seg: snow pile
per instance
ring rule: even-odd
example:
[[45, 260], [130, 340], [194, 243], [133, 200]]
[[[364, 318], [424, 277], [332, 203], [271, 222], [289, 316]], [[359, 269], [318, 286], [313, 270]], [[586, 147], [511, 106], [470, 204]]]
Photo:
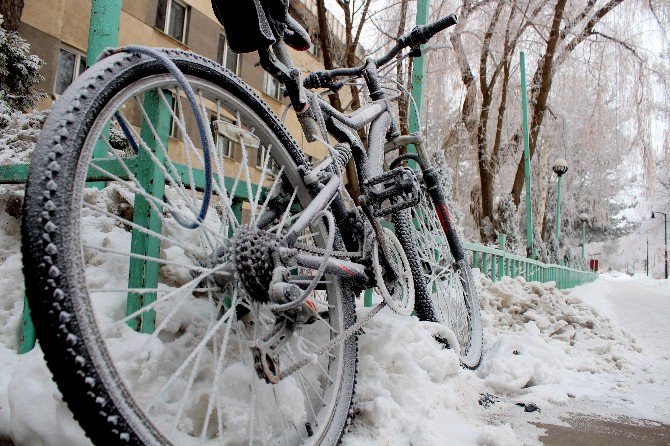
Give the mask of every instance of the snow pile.
[[0, 164], [25, 163], [29, 161], [40, 131], [49, 111], [47, 110], [42, 111], [34, 110], [24, 113], [18, 110], [10, 109], [4, 101], [0, 101]]
[[449, 438], [451, 444], [505, 445], [519, 443], [509, 424], [489, 423], [476, 413], [482, 411], [477, 402], [480, 397], [481, 384], [473, 383], [474, 373], [461, 369], [457, 355], [452, 350], [446, 349], [433, 338], [436, 332], [435, 324], [420, 321], [416, 318], [399, 316], [386, 308], [364, 328], [365, 334], [359, 338], [359, 372], [354, 403], [355, 417], [350, 431], [344, 438], [344, 445], [430, 445], [444, 444], [444, 439]]
[[526, 283], [522, 276], [514, 279], [504, 278], [501, 282], [493, 283], [487, 279], [482, 280], [482, 291], [483, 321], [488, 333], [486, 340], [489, 346], [479, 374], [493, 391], [502, 394], [523, 396], [526, 401], [539, 405], [547, 402], [562, 403], [568, 401], [572, 386], [563, 386], [573, 380], [579, 380], [578, 374], [628, 373], [635, 373], [631, 358], [641, 350], [631, 336], [613, 325], [610, 320], [576, 297], [556, 289], [553, 283]]
[[[645, 360], [634, 338], [575, 295], [577, 291], [567, 292], [556, 289], [553, 283], [528, 283], [522, 278], [505, 278], [497, 283], [478, 277], [485, 340], [484, 357], [479, 370], [471, 371], [457, 367], [456, 356], [451, 350], [444, 350], [434, 341], [432, 324], [383, 312], [369, 323], [360, 339], [359, 378], [355, 400], [356, 416], [350, 433], [345, 436], [345, 444], [433, 445], [442, 444], [445, 437], [455, 444], [499, 445], [512, 444], [537, 444], [541, 430], [534, 427], [531, 422], [556, 422], [559, 416], [571, 412], [613, 409], [602, 404], [620, 405], [618, 413], [627, 413], [637, 405], [635, 392], [654, 368], [646, 368], [640, 373], [639, 364]], [[638, 415], [668, 421], [670, 413], [659, 405], [659, 410]]]
[[4, 187], [0, 184], [0, 345], [13, 349], [18, 348], [18, 335], [20, 328], [23, 305], [24, 285], [22, 277], [22, 266], [20, 248], [20, 219], [20, 215], [17, 211], [20, 207], [22, 192], [17, 191], [15, 187]]

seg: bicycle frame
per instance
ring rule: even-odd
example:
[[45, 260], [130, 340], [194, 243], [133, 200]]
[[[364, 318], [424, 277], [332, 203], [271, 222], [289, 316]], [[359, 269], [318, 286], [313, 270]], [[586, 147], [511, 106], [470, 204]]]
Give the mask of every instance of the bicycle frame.
[[[364, 188], [365, 181], [382, 174], [386, 139], [387, 135], [395, 139], [399, 136], [392, 114], [377, 79], [376, 66], [370, 62], [366, 80], [375, 100], [349, 115], [340, 112], [329, 105], [319, 96], [303, 89], [300, 79], [296, 74], [283, 44], [280, 40], [273, 48], [277, 57], [268, 51], [260, 52], [263, 68], [285, 85], [294, 105], [297, 100], [318, 105], [328, 133], [341, 143], [347, 143], [351, 149], [358, 176], [359, 187]], [[320, 183], [322, 188], [307, 208], [303, 210], [301, 216], [291, 227], [283, 239], [290, 250], [295, 244], [299, 233], [309, 225], [320, 212], [330, 205], [338, 223], [344, 222], [351, 212], [346, 208], [340, 189], [344, 182], [342, 176], [332, 173], [326, 184]], [[359, 283], [369, 282], [369, 278], [365, 271], [365, 265], [332, 257], [325, 258], [325, 272], [331, 274], [350, 278]], [[294, 258], [298, 265], [313, 268], [322, 263], [324, 259], [317, 256], [298, 254]], [[382, 250], [386, 252], [381, 226], [368, 214], [368, 218], [373, 226]], [[350, 251], [358, 251], [358, 243], [348, 236], [346, 228], [340, 228], [347, 247]], [[367, 150], [356, 132], [369, 124], [370, 127]], [[354, 217], [359, 223], [363, 223], [363, 218], [356, 212]], [[313, 172], [309, 170], [304, 174], [307, 178]], [[310, 95], [315, 102], [309, 101]], [[331, 163], [332, 158], [324, 162]]]

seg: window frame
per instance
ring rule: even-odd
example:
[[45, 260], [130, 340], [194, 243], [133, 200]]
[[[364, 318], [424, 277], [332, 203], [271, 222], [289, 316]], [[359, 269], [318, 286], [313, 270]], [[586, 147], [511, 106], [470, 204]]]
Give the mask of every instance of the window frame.
[[[53, 89], [54, 95], [58, 97], [63, 94], [63, 93], [82, 73], [88, 69], [87, 62], [87, 55], [83, 52], [67, 46], [61, 45], [59, 47], [58, 57], [56, 65], [56, 72], [54, 80]], [[62, 93], [57, 92], [59, 78], [60, 64], [61, 50], [75, 55], [75, 62], [73, 68], [72, 79], [70, 83], [65, 88]], [[78, 72], [83, 60], [84, 66], [84, 71]]]
[[[282, 86], [280, 82], [273, 77], [269, 73], [265, 72], [264, 73], [263, 92], [274, 99], [281, 101], [283, 97], [282, 90]], [[272, 94], [269, 90], [270, 90], [269, 85], [276, 83], [277, 87], [277, 95]]]
[[257, 150], [255, 167], [261, 169], [264, 167], [265, 159], [267, 155], [266, 154], [266, 150], [264, 146], [260, 145], [258, 149]]
[[171, 120], [170, 125], [169, 137], [175, 139], [179, 139], [178, 136], [181, 132], [179, 125], [176, 120], [181, 120], [179, 102], [174, 93], [171, 94], [172, 102], [171, 106], [172, 112], [170, 115]]
[[[165, 5], [166, 5], [165, 18], [165, 22], [162, 29], [163, 33], [176, 40], [182, 43], [182, 44], [186, 44], [187, 40], [188, 25], [190, 16], [190, 9], [189, 5], [184, 2], [180, 0], [166, 0]], [[185, 11], [184, 14], [184, 22], [182, 26], [182, 39], [178, 39], [177, 37], [173, 36], [169, 33], [170, 21], [173, 2], [183, 7]]]
[[[228, 68], [226, 63], [228, 58], [229, 52], [235, 55], [235, 69], [231, 71], [235, 74], [239, 76], [241, 68], [241, 55], [232, 51], [229, 46], [225, 34], [219, 32], [219, 43], [218, 41], [219, 48], [217, 48], [217, 62], [221, 64], [224, 68]], [[221, 50], [221, 44], [224, 47]]]

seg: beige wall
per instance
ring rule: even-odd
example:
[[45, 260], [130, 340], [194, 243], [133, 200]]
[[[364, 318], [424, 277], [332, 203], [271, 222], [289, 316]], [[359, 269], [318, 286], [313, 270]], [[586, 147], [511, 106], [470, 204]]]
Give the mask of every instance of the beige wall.
[[[53, 96], [59, 49], [62, 45], [86, 54], [90, 18], [91, 0], [26, 0], [20, 31], [32, 46], [32, 51], [47, 62], [42, 72], [45, 79], [40, 88]], [[190, 6], [190, 19], [187, 45], [182, 44], [154, 27], [158, 0], [124, 0], [122, 6], [119, 45], [138, 44], [156, 47], [167, 47], [180, 48], [193, 51], [211, 59], [216, 59], [219, 35], [223, 33], [223, 29], [216, 19], [212, 10], [210, 0], [182, 0]], [[288, 100], [281, 102], [263, 93], [264, 71], [256, 65], [259, 57], [254, 53], [241, 55], [240, 70], [239, 74], [280, 117]], [[309, 52], [292, 52], [294, 64], [308, 72], [322, 68], [321, 62]], [[286, 125], [299, 144], [302, 144], [302, 132], [292, 110], [288, 115]], [[304, 144], [304, 150], [316, 159], [322, 159], [327, 152], [320, 144]], [[40, 107], [49, 107], [51, 100], [41, 102]], [[178, 142], [172, 141], [171, 146]]]

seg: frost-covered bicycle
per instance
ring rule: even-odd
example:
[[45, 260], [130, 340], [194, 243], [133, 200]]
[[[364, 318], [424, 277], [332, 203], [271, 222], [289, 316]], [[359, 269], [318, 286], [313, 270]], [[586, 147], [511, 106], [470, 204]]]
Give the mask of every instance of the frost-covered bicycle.
[[[444, 325], [440, 340], [458, 351], [464, 365], [473, 369], [481, 361], [482, 337], [478, 302], [470, 272], [435, 172], [418, 135], [400, 135], [377, 71], [407, 49], [416, 53], [434, 34], [456, 23], [453, 15], [401, 37], [389, 54], [356, 67], [311, 73], [304, 80], [289, 60], [286, 44], [305, 50], [310, 38], [287, 14], [284, 2], [237, 2], [259, 23], [243, 36], [237, 33], [245, 24], [213, 3], [234, 51], [258, 51], [262, 67], [282, 83], [309, 141], [320, 141], [328, 152], [324, 159], [311, 163], [278, 118], [242, 80], [212, 61], [184, 51], [129, 47], [108, 51], [97, 64], [80, 76], [55, 104], [33, 156], [24, 209], [23, 246], [27, 292], [40, 344], [63, 397], [86, 432], [96, 444], [188, 445], [195, 444], [288, 444], [331, 445], [339, 442], [350, 416], [356, 376], [358, 332], [383, 306]], [[338, 89], [344, 79], [363, 78], [371, 101], [348, 116], [337, 111], [311, 89]], [[376, 288], [382, 302], [356, 321], [354, 298], [367, 288]], [[362, 194], [355, 205], [343, 187], [345, 166], [353, 157]], [[418, 151], [400, 156], [384, 169], [384, 155], [412, 143]], [[367, 145], [358, 135], [367, 128]], [[419, 166], [417, 171], [403, 165], [409, 161]]]

